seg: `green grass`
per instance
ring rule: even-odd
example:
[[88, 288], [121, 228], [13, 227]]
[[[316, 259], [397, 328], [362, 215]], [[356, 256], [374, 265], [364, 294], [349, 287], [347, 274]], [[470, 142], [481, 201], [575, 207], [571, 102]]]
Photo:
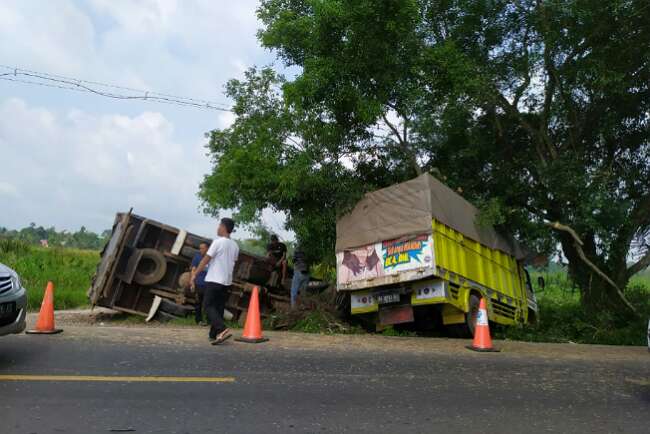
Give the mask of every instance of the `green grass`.
[[650, 276], [646, 273], [634, 277], [625, 291], [626, 296], [639, 311], [642, 317], [635, 319], [622, 319], [607, 313], [588, 315], [581, 309], [579, 289], [573, 288], [565, 272], [555, 272], [551, 273], [533, 273], [533, 282], [537, 282], [537, 276], [542, 275], [546, 282], [546, 288], [537, 292], [540, 319], [538, 324], [519, 327], [499, 327], [493, 331], [497, 338], [541, 342], [565, 342], [620, 345], [647, 345], [646, 335], [650, 310]]
[[380, 332], [383, 336], [404, 337], [413, 337], [418, 336], [418, 333], [415, 331], [396, 328], [393, 326], [389, 326], [384, 329]]
[[82, 307], [88, 305], [86, 293], [99, 260], [99, 252], [93, 251], [64, 248], [44, 248], [33, 246], [16, 240], [0, 239], [0, 262], [14, 269], [19, 275], [28, 292], [28, 308], [33, 311], [39, 309], [47, 282], [52, 281], [55, 286], [55, 309], [68, 309]]

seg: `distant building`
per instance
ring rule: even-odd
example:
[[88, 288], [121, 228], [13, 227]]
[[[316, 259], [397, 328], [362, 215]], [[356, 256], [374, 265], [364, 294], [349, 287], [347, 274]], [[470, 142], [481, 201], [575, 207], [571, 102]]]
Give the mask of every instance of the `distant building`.
[[43, 247], [48, 248], [49, 246], [48, 240], [46, 239], [41, 239], [40, 242], [41, 247]]

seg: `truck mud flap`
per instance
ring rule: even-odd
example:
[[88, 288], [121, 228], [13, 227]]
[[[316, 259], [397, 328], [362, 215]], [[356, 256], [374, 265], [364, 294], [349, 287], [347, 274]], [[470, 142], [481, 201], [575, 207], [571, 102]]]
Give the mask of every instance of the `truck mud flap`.
[[392, 306], [380, 306], [379, 311], [379, 321], [381, 325], [390, 325], [413, 322], [414, 320], [414, 314], [413, 309], [411, 305], [394, 305]]

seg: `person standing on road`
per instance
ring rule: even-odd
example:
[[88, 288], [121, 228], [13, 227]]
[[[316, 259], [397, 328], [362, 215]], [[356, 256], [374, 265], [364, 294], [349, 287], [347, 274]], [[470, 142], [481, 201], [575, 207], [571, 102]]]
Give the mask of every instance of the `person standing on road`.
[[293, 255], [293, 265], [294, 271], [291, 288], [291, 307], [294, 308], [296, 304], [298, 294], [306, 287], [310, 279], [309, 272], [309, 266], [304, 252], [301, 246], [297, 246]]
[[[207, 269], [205, 269], [199, 273], [196, 273], [196, 278], [191, 285], [196, 295], [195, 314], [195, 320], [196, 324], [206, 325], [203, 319], [204, 306], [203, 305], [205, 289], [205, 277], [207, 273]], [[191, 264], [191, 272], [194, 274], [202, 259], [207, 253], [209, 245], [202, 241], [199, 246], [199, 252], [196, 253]]]
[[212, 242], [205, 255], [192, 275], [192, 282], [195, 282], [198, 274], [208, 267], [205, 282], [204, 307], [210, 324], [209, 337], [211, 344], [216, 345], [223, 342], [232, 336], [230, 330], [226, 327], [223, 316], [226, 303], [233, 277], [234, 266], [239, 254], [239, 247], [230, 237], [235, 224], [231, 218], [222, 218], [217, 230], [217, 238]]
[[270, 242], [267, 246], [267, 257], [273, 261], [275, 269], [279, 269], [281, 272], [281, 284], [285, 281], [286, 276], [287, 266], [287, 247], [284, 243], [280, 242], [277, 235], [271, 235]]

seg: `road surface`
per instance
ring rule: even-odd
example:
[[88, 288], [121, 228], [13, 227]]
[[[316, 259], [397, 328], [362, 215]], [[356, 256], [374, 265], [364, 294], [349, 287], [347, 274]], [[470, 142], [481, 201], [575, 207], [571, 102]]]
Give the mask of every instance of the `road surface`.
[[575, 433], [647, 433], [650, 429], [650, 355], [645, 348], [631, 348], [498, 342], [502, 353], [478, 354], [464, 349], [465, 341], [424, 338], [395, 338], [375, 336], [323, 336], [292, 333], [270, 333], [269, 343], [253, 345], [233, 341], [218, 347], [207, 345], [206, 329], [187, 327], [169, 328], [77, 325], [64, 327], [64, 334], [53, 336], [22, 335], [0, 338], [0, 433], [72, 433], [85, 434], [119, 432], [154, 433], [526, 433], [550, 432]]

